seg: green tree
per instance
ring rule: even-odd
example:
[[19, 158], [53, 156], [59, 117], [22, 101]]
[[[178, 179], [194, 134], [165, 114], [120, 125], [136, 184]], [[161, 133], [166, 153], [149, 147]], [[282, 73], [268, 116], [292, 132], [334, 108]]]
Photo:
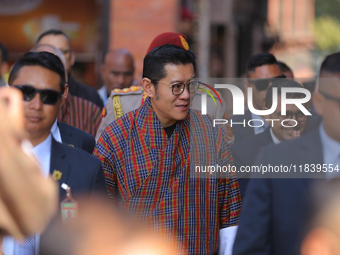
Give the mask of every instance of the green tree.
[[[329, 16], [322, 16], [315, 19], [315, 27], [314, 25], [315, 31], [315, 37], [317, 49], [323, 51], [329, 51], [331, 52], [339, 50], [340, 44], [340, 21], [337, 19], [333, 17]], [[338, 1], [340, 2], [340, 0], [336, 0]]]

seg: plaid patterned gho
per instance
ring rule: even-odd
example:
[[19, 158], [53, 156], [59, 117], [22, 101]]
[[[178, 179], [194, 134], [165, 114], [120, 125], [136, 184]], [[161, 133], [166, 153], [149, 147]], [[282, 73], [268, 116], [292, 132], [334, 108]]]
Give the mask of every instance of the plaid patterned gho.
[[[212, 126], [211, 117], [203, 116], [198, 112], [190, 109], [187, 119], [178, 122], [170, 140], [161, 125], [150, 103], [150, 98], [147, 98], [144, 104], [134, 111], [127, 113], [108, 126], [100, 137], [93, 154], [101, 160], [105, 174], [107, 187], [111, 196], [118, 199], [123, 210], [136, 214], [144, 220], [152, 223], [156, 232], [167, 230], [166, 238], [175, 245], [177, 240], [185, 247], [183, 253], [194, 254], [211, 254], [218, 249], [218, 241], [219, 229], [231, 226], [237, 225], [240, 212], [240, 197], [237, 179], [229, 175], [224, 178], [191, 178], [190, 173], [190, 132], [191, 121], [195, 121], [204, 131], [208, 124]], [[222, 127], [212, 131], [216, 139], [214, 149], [214, 164], [227, 165], [232, 162], [225, 132]]]

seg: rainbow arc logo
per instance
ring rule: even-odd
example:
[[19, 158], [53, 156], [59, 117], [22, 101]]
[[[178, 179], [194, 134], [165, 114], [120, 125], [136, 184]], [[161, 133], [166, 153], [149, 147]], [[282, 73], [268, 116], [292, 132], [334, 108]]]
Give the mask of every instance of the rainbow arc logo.
[[[220, 96], [216, 90], [211, 86], [207, 84], [201, 82], [199, 88], [199, 90], [207, 93], [213, 100], [215, 104], [216, 107], [217, 105], [216, 101], [215, 99], [211, 92], [209, 91], [210, 90], [214, 93], [217, 97], [218, 98], [221, 105], [222, 107], [222, 102]], [[203, 86], [207, 87], [209, 89], [208, 91], [207, 89], [203, 88]]]

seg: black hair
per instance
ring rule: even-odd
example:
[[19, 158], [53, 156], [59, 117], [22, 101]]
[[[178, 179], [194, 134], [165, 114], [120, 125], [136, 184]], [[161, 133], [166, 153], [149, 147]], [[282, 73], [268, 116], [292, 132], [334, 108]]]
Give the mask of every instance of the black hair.
[[[277, 88], [277, 91], [278, 95], [281, 95], [281, 88], [291, 87], [296, 88], [302, 88], [304, 87], [300, 84], [290, 79], [277, 78], [272, 84], [271, 84], [267, 91], [265, 101], [265, 105], [268, 109], [272, 106], [273, 88]], [[301, 93], [287, 93], [287, 98], [300, 98], [304, 95]]]
[[287, 66], [284, 62], [278, 61], [277, 60], [277, 64], [282, 72], [289, 72], [293, 73], [290, 67]]
[[277, 60], [276, 60], [275, 56], [269, 53], [259, 53], [250, 58], [250, 59], [247, 64], [246, 69], [246, 73], [255, 71], [255, 68], [265, 65], [270, 65], [277, 64]]
[[196, 73], [196, 67], [195, 56], [193, 52], [189, 50], [186, 50], [178, 46], [170, 44], [164, 44], [166, 45], [159, 46], [153, 49], [148, 53], [144, 59], [143, 66], [143, 73], [142, 78], [149, 78], [154, 86], [157, 88], [158, 82], [162, 79], [166, 77], [167, 75], [165, 68], [165, 64], [183, 65], [188, 64], [192, 64], [194, 68], [194, 72]]
[[1, 63], [7, 61], [8, 59], [8, 52], [5, 46], [1, 43], [0, 44], [0, 53], [1, 51], [0, 57]]
[[43, 37], [49, 35], [62, 35], [66, 38], [68, 42], [70, 47], [71, 47], [70, 39], [68, 37], [62, 30], [56, 29], [51, 29], [46, 31], [41, 34], [40, 35], [37, 39], [36, 44], [38, 44]]
[[60, 78], [60, 83], [61, 91], [63, 94], [65, 87], [66, 81], [65, 77], [65, 73], [64, 66], [59, 57], [49, 52], [42, 51], [44, 52], [29, 52], [23, 55], [14, 65], [10, 73], [8, 81], [9, 85], [12, 85], [14, 81], [17, 77], [22, 67], [27, 66], [40, 66], [48, 69], [58, 74]]
[[340, 52], [338, 52], [327, 56], [324, 61], [323, 61], [321, 65], [320, 72], [321, 72], [325, 71], [333, 74], [337, 74], [340, 73]]

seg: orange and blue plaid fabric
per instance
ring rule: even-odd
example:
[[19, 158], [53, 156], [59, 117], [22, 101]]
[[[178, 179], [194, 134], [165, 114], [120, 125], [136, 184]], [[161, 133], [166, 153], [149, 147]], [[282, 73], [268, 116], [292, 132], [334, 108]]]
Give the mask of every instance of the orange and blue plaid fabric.
[[[101, 135], [99, 139], [93, 154], [101, 160], [105, 174], [107, 187], [111, 196], [119, 200], [121, 208], [138, 215], [144, 220], [152, 223], [156, 234], [166, 232], [168, 241], [173, 244], [181, 243], [184, 248], [184, 254], [213, 254], [218, 248], [219, 229], [231, 226], [237, 225], [240, 212], [240, 197], [237, 179], [233, 176], [222, 178], [191, 178], [190, 173], [190, 117], [199, 116], [200, 126], [204, 126], [206, 121], [212, 123], [210, 118], [190, 109], [188, 117], [182, 121], [178, 122], [170, 139], [162, 127], [150, 103], [150, 98], [147, 98], [142, 106], [135, 110], [124, 115], [108, 126]], [[215, 135], [217, 143], [216, 147], [219, 151], [215, 154], [219, 157], [218, 163], [227, 165], [232, 162], [225, 132], [221, 127]]]

